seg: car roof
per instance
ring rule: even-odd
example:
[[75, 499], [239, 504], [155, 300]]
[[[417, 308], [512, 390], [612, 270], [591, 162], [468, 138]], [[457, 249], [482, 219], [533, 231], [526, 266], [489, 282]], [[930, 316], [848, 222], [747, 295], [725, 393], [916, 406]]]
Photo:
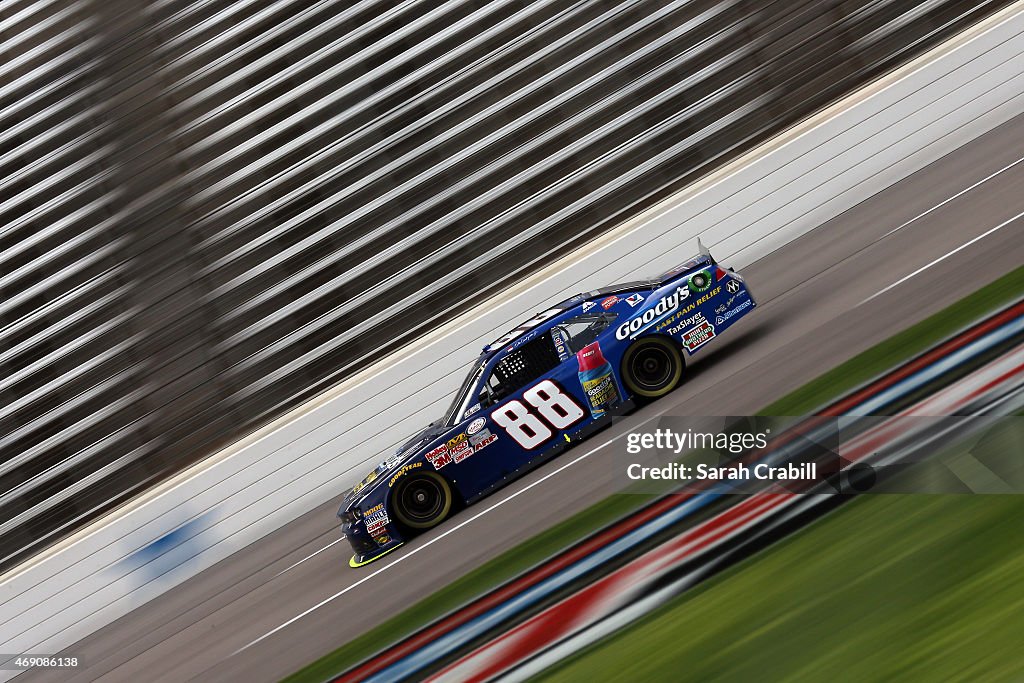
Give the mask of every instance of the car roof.
[[[507, 345], [512, 344], [523, 336], [542, 327], [547, 323], [575, 307], [575, 304], [563, 305], [568, 302], [564, 302], [530, 318], [484, 347], [483, 355], [490, 356], [496, 353]], [[534, 319], [538, 322], [530, 324]]]
[[[622, 283], [575, 295], [524, 321], [519, 325], [484, 347], [483, 356], [491, 356], [501, 351], [503, 347], [513, 343], [528, 333], [546, 325], [555, 319], [585, 302], [593, 299], [631, 291], [656, 289], [661, 284], [661, 280], [647, 279]], [[541, 316], [545, 316], [533, 324], [528, 324]]]

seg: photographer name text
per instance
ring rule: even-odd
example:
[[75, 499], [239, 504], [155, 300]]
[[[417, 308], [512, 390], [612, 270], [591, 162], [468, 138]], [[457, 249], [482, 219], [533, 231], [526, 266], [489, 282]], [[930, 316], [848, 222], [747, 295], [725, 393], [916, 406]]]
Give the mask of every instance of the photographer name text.
[[715, 466], [704, 464], [691, 465], [674, 463], [658, 467], [645, 467], [635, 463], [627, 466], [627, 476], [633, 480], [767, 480], [776, 481], [817, 480], [816, 463], [776, 465], [758, 464], [751, 467], [742, 463], [737, 463], [726, 466]]

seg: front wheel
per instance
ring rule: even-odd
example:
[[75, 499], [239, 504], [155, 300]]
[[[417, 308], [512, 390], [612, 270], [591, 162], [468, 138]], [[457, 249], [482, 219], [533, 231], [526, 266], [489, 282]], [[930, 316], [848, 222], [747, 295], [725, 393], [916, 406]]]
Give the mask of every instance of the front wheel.
[[678, 385], [683, 375], [684, 359], [678, 346], [670, 340], [663, 337], [649, 337], [637, 341], [626, 350], [622, 362], [621, 372], [624, 383], [630, 392], [640, 397], [654, 399], [665, 395]]
[[453, 498], [451, 489], [447, 481], [437, 473], [424, 472], [405, 476], [397, 485], [393, 494], [393, 510], [398, 521], [407, 527], [418, 530], [428, 529], [438, 524], [446, 518], [451, 510]]

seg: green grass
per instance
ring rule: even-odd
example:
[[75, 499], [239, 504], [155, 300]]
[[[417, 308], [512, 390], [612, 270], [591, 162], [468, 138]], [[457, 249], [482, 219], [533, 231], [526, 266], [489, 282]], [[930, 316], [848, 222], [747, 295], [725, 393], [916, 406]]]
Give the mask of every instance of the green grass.
[[[382, 645], [396, 642], [443, 615], [467, 603], [604, 526], [632, 512], [651, 499], [650, 495], [616, 494], [582, 511], [451, 583], [397, 615], [285, 679], [285, 683], [317, 683], [358, 663], [381, 649]], [[829, 402], [977, 320], [1018, 298], [1024, 290], [1024, 266], [999, 279], [987, 287], [843, 364], [764, 409], [760, 414], [793, 416], [807, 413]]]
[[544, 681], [929, 681], [940, 680], [1024, 681], [1024, 581], [1024, 496], [964, 496], [886, 495], [859, 499], [845, 509], [718, 576], [701, 589], [680, 597], [649, 617], [544, 675]]

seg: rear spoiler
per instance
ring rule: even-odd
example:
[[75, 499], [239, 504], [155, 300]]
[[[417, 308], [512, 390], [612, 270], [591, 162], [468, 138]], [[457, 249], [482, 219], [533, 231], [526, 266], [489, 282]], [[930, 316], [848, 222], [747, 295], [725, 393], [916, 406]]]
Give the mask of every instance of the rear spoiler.
[[584, 299], [623, 293], [641, 289], [656, 290], [685, 273], [697, 269], [717, 265], [709, 250], [698, 238], [698, 245], [699, 255], [655, 278], [621, 283], [580, 294], [564, 303], [568, 303]]
[[710, 265], [715, 265], [716, 263], [709, 250], [703, 243], [698, 235], [697, 242], [700, 255], [706, 258]]
[[706, 246], [702, 242], [698, 236], [698, 245], [699, 255], [663, 274], [654, 280], [655, 286], [659, 287], [687, 272], [701, 268], [717, 265], [717, 263]]

